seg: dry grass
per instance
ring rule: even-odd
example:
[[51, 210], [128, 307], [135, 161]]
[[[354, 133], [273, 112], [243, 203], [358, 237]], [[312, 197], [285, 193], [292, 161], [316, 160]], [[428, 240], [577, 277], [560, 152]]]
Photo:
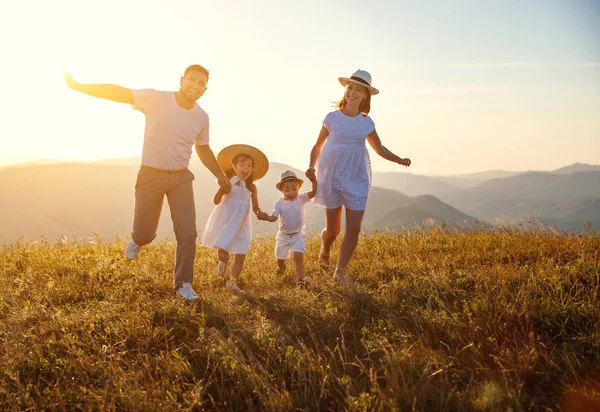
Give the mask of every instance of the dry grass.
[[215, 270], [215, 255], [207, 249], [198, 248], [194, 287], [201, 296], [199, 304], [174, 299], [171, 291], [174, 244], [167, 242], [144, 248], [136, 262], [125, 261], [123, 241], [63, 242], [23, 241], [0, 248], [0, 409], [112, 410], [228, 409], [241, 410], [516, 410], [578, 410], [600, 406], [600, 311], [598, 301], [600, 270], [600, 238], [597, 233], [570, 235], [550, 231], [501, 229], [458, 234], [435, 228], [426, 232], [377, 232], [361, 238], [351, 271], [356, 287], [340, 287], [315, 264], [319, 244], [315, 236], [308, 243], [307, 264], [308, 290], [295, 289], [292, 267], [285, 276], [276, 275], [272, 237], [254, 240], [242, 278], [249, 295], [245, 299], [227, 292]]

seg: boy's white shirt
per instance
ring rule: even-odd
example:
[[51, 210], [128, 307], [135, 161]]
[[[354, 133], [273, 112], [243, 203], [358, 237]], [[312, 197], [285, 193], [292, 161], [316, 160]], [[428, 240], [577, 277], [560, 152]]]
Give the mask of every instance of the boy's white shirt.
[[304, 205], [311, 201], [307, 192], [299, 194], [294, 200], [287, 200], [283, 197], [276, 201], [274, 205], [274, 209], [271, 215], [279, 218], [279, 231], [286, 234], [298, 233], [304, 230]]

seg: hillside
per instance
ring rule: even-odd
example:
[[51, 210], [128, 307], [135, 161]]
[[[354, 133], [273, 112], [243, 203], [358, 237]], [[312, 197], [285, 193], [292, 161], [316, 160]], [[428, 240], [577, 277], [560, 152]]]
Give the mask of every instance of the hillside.
[[471, 188], [489, 180], [506, 178], [518, 175], [524, 172], [499, 170], [491, 170], [489, 171], [472, 173], [449, 176], [431, 176], [439, 181], [461, 188]]
[[[600, 172], [577, 172], [570, 174], [562, 174], [531, 172], [503, 179], [494, 179], [483, 183], [471, 189], [440, 196], [441, 200], [472, 216], [477, 216], [487, 220], [502, 215], [514, 220], [524, 219], [529, 215], [539, 214], [542, 218], [553, 217], [555, 222], [563, 223], [570, 220], [569, 215], [577, 211], [569, 207], [570, 202], [577, 202], [593, 197], [600, 192]], [[586, 213], [576, 217], [595, 222], [600, 214], [600, 210], [594, 208], [594, 202], [579, 210]], [[583, 225], [570, 226], [582, 229]]]
[[386, 227], [395, 228], [410, 227], [416, 225], [422, 226], [424, 221], [434, 221], [438, 224], [447, 224], [458, 227], [475, 226], [475, 219], [444, 203], [433, 196], [429, 195], [423, 195], [413, 199], [407, 204], [393, 209], [374, 222], [373, 226], [378, 227]]
[[459, 189], [459, 186], [447, 183], [437, 179], [425, 176], [416, 175], [405, 172], [380, 172], [378, 173], [373, 173], [373, 185], [384, 188], [398, 191], [409, 196], [416, 196], [428, 194], [435, 195], [454, 192]]
[[[93, 236], [97, 234], [109, 238], [118, 234], [126, 237], [131, 229], [133, 214], [135, 181], [139, 166], [128, 159], [117, 160], [113, 162], [60, 164], [15, 167], [0, 169], [0, 192], [11, 193], [10, 202], [4, 202], [0, 217], [0, 241], [11, 242], [23, 236], [35, 239], [43, 234], [49, 239]], [[200, 163], [198, 159], [193, 159], [190, 168], [196, 177], [194, 184], [198, 230], [202, 231], [205, 223], [213, 207], [212, 200], [217, 187], [215, 179]], [[373, 187], [370, 196], [365, 217], [365, 224], [371, 224], [394, 208], [409, 205], [413, 198], [392, 190]], [[266, 177], [258, 182], [260, 204], [263, 210], [270, 212], [274, 203], [281, 195], [274, 187], [281, 173], [291, 167], [273, 162]], [[310, 203], [306, 208], [307, 231], [320, 230], [324, 224], [323, 210]], [[158, 239], [163, 238], [172, 234], [169, 211], [165, 200], [158, 231]], [[258, 233], [274, 233], [277, 229], [277, 223], [257, 222], [253, 219], [254, 231]], [[311, 190], [308, 180], [302, 190]], [[442, 219], [451, 220], [450, 216], [441, 215]], [[296, 170], [299, 175], [303, 175], [302, 171]]]
[[275, 274], [272, 236], [253, 241], [241, 279], [248, 293], [241, 297], [225, 291], [223, 279], [215, 273], [215, 253], [202, 247], [197, 250], [194, 286], [201, 296], [200, 302], [186, 303], [172, 296], [173, 241], [144, 248], [137, 260], [130, 262], [123, 258], [124, 242], [21, 242], [0, 247], [0, 361], [0, 409], [7, 410], [365, 410], [459, 411], [464, 410], [557, 410], [569, 412], [600, 409], [598, 396], [600, 360], [600, 304], [600, 243], [597, 235], [568, 236], [557, 232], [503, 230], [456, 234], [438, 230], [427, 233], [381, 233], [361, 237], [350, 271], [355, 287], [335, 285], [330, 274], [321, 271], [316, 262], [319, 246], [316, 238], [309, 239], [306, 263], [308, 289], [296, 290], [291, 269], [283, 276]]
[[557, 169], [553, 171], [553, 173], [560, 174], [570, 174], [578, 172], [600, 171], [600, 165], [592, 165], [583, 163], [574, 163], [574, 164]]

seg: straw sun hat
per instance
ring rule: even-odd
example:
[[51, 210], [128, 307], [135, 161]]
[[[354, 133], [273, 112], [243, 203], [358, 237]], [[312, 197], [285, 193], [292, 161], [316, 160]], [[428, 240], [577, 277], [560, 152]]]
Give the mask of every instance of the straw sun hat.
[[249, 156], [253, 159], [254, 168], [252, 174], [254, 182], [265, 176], [269, 168], [269, 163], [267, 158], [263, 152], [253, 146], [242, 144], [234, 144], [236, 145], [231, 145], [224, 148], [218, 153], [217, 162], [225, 174], [233, 170], [232, 160], [239, 154], [245, 154]]
[[339, 82], [345, 87], [350, 82], [358, 84], [367, 88], [371, 95], [375, 95], [379, 93], [379, 90], [372, 86], [371, 85], [372, 81], [371, 76], [367, 71], [360, 69], [353, 73], [351, 77], [347, 78], [348, 77], [342, 77], [338, 78]]
[[285, 170], [280, 176], [280, 181], [276, 184], [276, 188], [281, 191], [281, 185], [286, 182], [289, 181], [298, 181], [300, 186], [301, 187], [304, 182], [303, 180], [297, 177], [296, 173], [290, 170]]

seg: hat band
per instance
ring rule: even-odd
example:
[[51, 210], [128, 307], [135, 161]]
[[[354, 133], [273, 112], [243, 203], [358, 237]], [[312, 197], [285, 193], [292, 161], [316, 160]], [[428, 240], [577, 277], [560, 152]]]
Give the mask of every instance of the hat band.
[[368, 86], [370, 86], [370, 84], [365, 80], [356, 76], [351, 76], [350, 79], [354, 80], [360, 83], [364, 84]]

